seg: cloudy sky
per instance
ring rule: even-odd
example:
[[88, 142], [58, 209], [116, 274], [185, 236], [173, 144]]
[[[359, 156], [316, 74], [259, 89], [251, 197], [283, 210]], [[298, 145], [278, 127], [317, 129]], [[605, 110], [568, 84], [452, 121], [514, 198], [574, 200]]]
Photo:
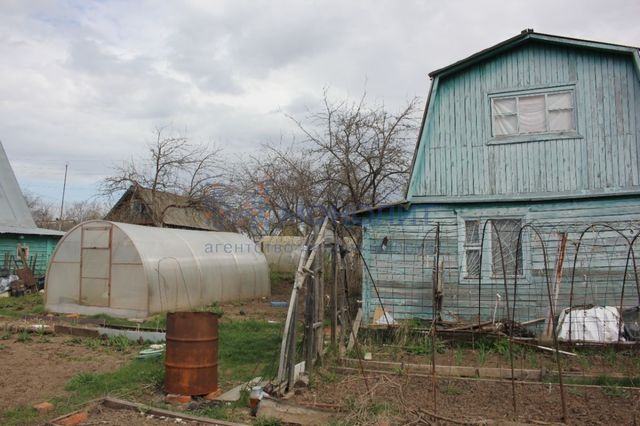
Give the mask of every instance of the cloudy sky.
[[290, 139], [293, 130], [281, 112], [300, 114], [319, 105], [323, 87], [329, 87], [334, 97], [358, 96], [366, 86], [369, 98], [394, 110], [415, 95], [425, 98], [430, 83], [426, 73], [510, 37], [529, 27], [541, 32], [640, 46], [640, 4], [637, 0], [437, 1], [157, 1], [0, 1], [0, 138], [23, 188], [54, 201], [61, 193], [65, 162], [69, 163], [68, 199], [85, 199], [95, 194], [98, 183], [115, 163], [141, 154], [155, 127], [169, 125], [187, 132], [194, 142], [219, 144], [230, 157], [258, 152], [262, 143]]

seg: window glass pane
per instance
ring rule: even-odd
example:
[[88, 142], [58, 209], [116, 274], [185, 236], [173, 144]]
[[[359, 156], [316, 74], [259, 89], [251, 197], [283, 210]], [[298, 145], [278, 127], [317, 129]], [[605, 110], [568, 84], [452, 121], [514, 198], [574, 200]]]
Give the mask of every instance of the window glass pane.
[[550, 110], [559, 109], [569, 109], [573, 108], [572, 101], [572, 96], [571, 92], [561, 92], [547, 95], [547, 100], [548, 106], [546, 107]]
[[546, 130], [545, 121], [545, 117], [546, 113], [545, 108], [545, 100], [543, 95], [538, 96], [528, 96], [519, 98], [519, 132], [524, 133], [541, 132]]
[[557, 111], [549, 111], [548, 115], [549, 119], [549, 131], [560, 131], [575, 130], [574, 122], [573, 117], [573, 110], [559, 110]]
[[474, 250], [466, 250], [465, 255], [466, 253], [466, 277], [478, 277], [480, 270], [480, 252], [479, 248]]
[[480, 240], [479, 235], [479, 221], [475, 220], [466, 220], [465, 223], [465, 244], [479, 244]]
[[506, 276], [513, 276], [516, 266], [516, 255], [518, 259], [517, 267], [518, 275], [522, 274], [522, 245], [517, 243], [521, 226], [521, 220], [517, 219], [500, 219], [498, 220], [493, 220], [495, 227], [492, 226], [492, 239], [491, 243], [492, 259], [492, 267], [494, 275], [502, 277], [504, 273], [502, 267], [504, 259], [504, 267], [506, 271]]
[[517, 133], [517, 115], [511, 115], [509, 116], [495, 116], [494, 121], [493, 132], [494, 136], [509, 135]]
[[517, 111], [516, 106], [516, 102], [515, 98], [499, 98], [497, 99], [493, 99], [493, 111], [494, 115], [497, 114], [516, 114]]

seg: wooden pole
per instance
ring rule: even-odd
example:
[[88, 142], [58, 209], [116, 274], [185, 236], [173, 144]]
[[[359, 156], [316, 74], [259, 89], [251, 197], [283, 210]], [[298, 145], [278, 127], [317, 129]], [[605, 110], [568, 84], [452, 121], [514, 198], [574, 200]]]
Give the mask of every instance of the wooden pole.
[[336, 333], [338, 318], [338, 288], [340, 271], [338, 267], [339, 248], [338, 225], [334, 226], [334, 241], [332, 261], [333, 283], [331, 290], [331, 306], [332, 310], [331, 314], [331, 344], [336, 346]]
[[324, 239], [322, 243], [318, 248], [318, 255], [316, 259], [316, 269], [314, 277], [315, 283], [314, 301], [315, 315], [313, 327], [314, 345], [314, 350], [313, 357], [317, 360], [321, 361], [323, 352], [324, 340], [324, 334], [325, 280], [325, 262]]
[[553, 304], [549, 306], [548, 312], [545, 325], [545, 331], [544, 335], [548, 338], [551, 337], [554, 320], [551, 314], [557, 312], [557, 306], [561, 285], [563, 268], [564, 258], [566, 250], [567, 239], [567, 233], [563, 232], [559, 233], [560, 241], [559, 239], [558, 252], [556, 258]]

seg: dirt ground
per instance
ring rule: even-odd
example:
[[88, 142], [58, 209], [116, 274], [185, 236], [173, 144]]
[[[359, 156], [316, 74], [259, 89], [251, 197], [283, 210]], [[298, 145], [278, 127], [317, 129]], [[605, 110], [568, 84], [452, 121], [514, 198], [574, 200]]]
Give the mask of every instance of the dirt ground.
[[[367, 417], [374, 413], [379, 416], [371, 424], [384, 418], [392, 424], [402, 424], [419, 419], [415, 410], [424, 409], [443, 417], [464, 421], [476, 421], [561, 422], [561, 403], [558, 385], [516, 383], [516, 402], [517, 416], [513, 414], [511, 381], [492, 381], [437, 379], [436, 409], [434, 405], [431, 378], [379, 374], [368, 376], [367, 386], [361, 375], [338, 375], [329, 380], [324, 380], [305, 392], [293, 398], [293, 402], [334, 406], [350, 413], [345, 419], [367, 425]], [[605, 425], [614, 424], [636, 424], [640, 419], [640, 389], [577, 387], [566, 387], [569, 424]], [[434, 420], [423, 414], [426, 419]]]
[[[566, 375], [622, 375], [634, 377], [640, 376], [640, 352], [620, 352], [602, 350], [586, 354], [580, 353], [576, 356], [562, 356], [562, 368]], [[467, 366], [510, 369], [510, 361], [508, 353], [497, 353], [493, 350], [482, 357], [478, 349], [474, 350], [470, 348], [460, 349], [447, 348], [436, 354], [436, 365]], [[549, 352], [532, 350], [525, 352], [514, 352], [514, 369], [542, 369], [546, 371], [557, 371], [555, 356]], [[383, 352], [373, 352], [372, 358], [377, 361], [400, 362], [418, 364], [431, 364], [431, 355], [422, 355], [408, 354], [402, 351], [385, 351]]]
[[4, 332], [0, 341], [0, 411], [26, 404], [33, 405], [64, 394], [64, 386], [70, 378], [81, 372], [104, 372], [114, 370], [128, 361], [132, 355], [122, 354], [70, 343], [71, 336], [37, 335], [29, 335], [31, 341], [20, 341], [21, 335], [16, 333], [10, 334]]
[[289, 303], [293, 284], [293, 280], [282, 280], [284, 281], [272, 284], [271, 292], [271, 296], [259, 299], [244, 301], [225, 303], [219, 305], [223, 312], [221, 321], [250, 319], [283, 322], [286, 318], [288, 307], [272, 307], [271, 301], [285, 302]]
[[176, 424], [192, 426], [211, 425], [211, 423], [205, 423], [156, 415], [147, 414], [137, 411], [116, 409], [108, 408], [103, 406], [99, 406], [89, 411], [89, 415], [86, 421], [79, 424], [79, 426], [99, 425], [120, 426], [140, 425], [147, 426], [166, 425]]

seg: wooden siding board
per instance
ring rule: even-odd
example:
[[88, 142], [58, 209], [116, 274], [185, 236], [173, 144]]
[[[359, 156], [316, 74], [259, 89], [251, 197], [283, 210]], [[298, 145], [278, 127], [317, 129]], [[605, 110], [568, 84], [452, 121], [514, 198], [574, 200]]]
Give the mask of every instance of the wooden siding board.
[[[437, 195], [455, 197], [470, 195], [509, 195], [515, 193], [595, 193], [607, 189], [640, 190], [638, 139], [638, 77], [631, 56], [565, 48], [547, 45], [529, 44], [497, 56], [492, 59], [442, 80], [432, 99], [435, 124], [426, 129], [421, 147], [424, 160], [421, 170], [414, 169], [409, 197]], [[563, 139], [502, 145], [486, 144], [491, 137], [491, 114], [487, 94], [502, 90], [564, 84], [575, 85], [577, 139]]]
[[[459, 315], [474, 319], [479, 305], [484, 317], [491, 317], [496, 291], [504, 295], [504, 284], [502, 278], [489, 278], [488, 257], [482, 267], [485, 278], [479, 290], [475, 280], [465, 280], [460, 274], [463, 259], [460, 242], [464, 241], [457, 216], [497, 217], [524, 214], [525, 221], [534, 223], [540, 230], [547, 245], [549, 263], [544, 265], [540, 244], [534, 239], [524, 238], [525, 279], [519, 279], [517, 318], [523, 320], [536, 318], [546, 312], [547, 303], [545, 265], [552, 276], [558, 236], [557, 232], [570, 230], [569, 239], [574, 242], [583, 228], [594, 222], [625, 223], [630, 221], [640, 225], [640, 197], [627, 197], [604, 201], [547, 202], [530, 205], [524, 203], [517, 205], [465, 205], [455, 210], [446, 206], [430, 205], [415, 205], [391, 227], [383, 217], [374, 222], [364, 221], [363, 251], [386, 307], [398, 319], [431, 315], [431, 275], [433, 240], [426, 245], [424, 258], [420, 253], [400, 250], [418, 247], [425, 234], [437, 223], [441, 223], [441, 252], [445, 267], [445, 302], [444, 311], [448, 316]], [[587, 234], [578, 262], [574, 298], [575, 303], [618, 304], [625, 261], [626, 243], [623, 238], [609, 231], [598, 233], [598, 239], [594, 240]], [[363, 294], [366, 317], [370, 318], [379, 301], [365, 272]], [[637, 303], [638, 295], [631, 283], [625, 292], [625, 303], [630, 306]], [[389, 236], [392, 251], [383, 253], [375, 249], [383, 236]], [[572, 265], [575, 245], [570, 243], [565, 258], [565, 271]], [[568, 288], [569, 277], [566, 273], [563, 280], [563, 288]], [[564, 293], [561, 297], [561, 304], [566, 302]]]

